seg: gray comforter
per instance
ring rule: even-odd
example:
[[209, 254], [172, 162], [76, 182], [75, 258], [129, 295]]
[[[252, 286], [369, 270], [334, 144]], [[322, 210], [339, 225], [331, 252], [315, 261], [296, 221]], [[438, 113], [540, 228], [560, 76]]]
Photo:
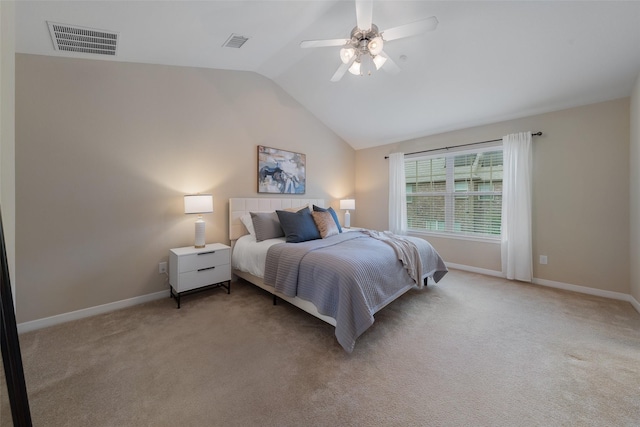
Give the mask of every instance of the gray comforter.
[[328, 238], [298, 243], [285, 243], [272, 246], [267, 253], [264, 282], [287, 296], [301, 298], [312, 302], [320, 313], [336, 319], [335, 338], [348, 353], [353, 350], [357, 338], [374, 323], [373, 314], [414, 286], [421, 289], [424, 278], [431, 277], [437, 282], [446, 274], [447, 268], [439, 255], [429, 243], [422, 239], [405, 236], [401, 238], [411, 242], [417, 247], [421, 263], [422, 280], [413, 281], [408, 271], [408, 267], [403, 264], [387, 236], [381, 239], [372, 237], [363, 232], [354, 231], [333, 236]]

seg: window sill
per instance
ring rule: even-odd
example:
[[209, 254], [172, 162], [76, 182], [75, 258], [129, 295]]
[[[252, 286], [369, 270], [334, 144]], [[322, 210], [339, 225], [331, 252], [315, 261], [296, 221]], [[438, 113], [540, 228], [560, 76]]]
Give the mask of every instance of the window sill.
[[447, 239], [461, 240], [495, 244], [501, 244], [501, 237], [487, 237], [467, 235], [459, 234], [445, 233], [433, 231], [419, 230], [413, 230], [409, 229], [406, 234], [417, 237], [435, 237]]

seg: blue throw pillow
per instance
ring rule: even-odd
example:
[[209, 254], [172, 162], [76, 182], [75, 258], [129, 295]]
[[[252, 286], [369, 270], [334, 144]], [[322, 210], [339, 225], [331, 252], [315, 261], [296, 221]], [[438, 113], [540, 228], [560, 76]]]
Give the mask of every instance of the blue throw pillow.
[[333, 218], [336, 223], [339, 233], [342, 233], [342, 229], [336, 213], [332, 207], [330, 207], [327, 209], [319, 207], [315, 205], [313, 205], [313, 210], [319, 212], [330, 212]]
[[291, 243], [297, 243], [321, 238], [320, 234], [309, 209], [305, 208], [297, 212], [291, 212], [279, 210], [276, 210], [281, 226], [285, 234], [286, 242]]

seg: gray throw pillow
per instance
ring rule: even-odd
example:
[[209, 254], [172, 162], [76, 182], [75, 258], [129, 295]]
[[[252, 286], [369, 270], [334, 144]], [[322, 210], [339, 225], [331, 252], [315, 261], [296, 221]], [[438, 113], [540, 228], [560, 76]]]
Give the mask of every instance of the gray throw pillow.
[[285, 235], [278, 218], [277, 212], [260, 213], [250, 212], [255, 232], [256, 241], [261, 241], [274, 238], [282, 237]]

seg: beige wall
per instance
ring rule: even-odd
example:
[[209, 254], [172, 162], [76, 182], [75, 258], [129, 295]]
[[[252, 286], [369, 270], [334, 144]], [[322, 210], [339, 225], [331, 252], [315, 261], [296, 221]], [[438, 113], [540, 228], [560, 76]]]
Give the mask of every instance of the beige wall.
[[[364, 150], [356, 151], [356, 178], [357, 222], [353, 225], [381, 229], [388, 228], [388, 213], [386, 208], [388, 200], [388, 166], [384, 156], [396, 151], [409, 152], [499, 138], [506, 134], [521, 131], [542, 131], [545, 135], [534, 138], [533, 242], [535, 278], [629, 294], [629, 161], [629, 98], [607, 102], [452, 132]], [[446, 261], [488, 270], [501, 271], [499, 244], [440, 238], [428, 238]], [[536, 262], [541, 254], [548, 255], [548, 265], [541, 265]]]
[[[19, 323], [165, 290], [167, 283], [157, 273], [157, 263], [166, 260], [168, 248], [190, 245], [193, 237], [193, 219], [182, 214], [182, 195], [191, 192], [213, 192], [215, 213], [207, 217], [207, 240], [227, 242], [227, 205], [229, 196], [256, 196], [256, 146], [260, 144], [307, 153], [309, 197], [326, 197], [336, 208], [338, 199], [356, 194], [357, 206], [352, 215], [352, 225], [387, 229], [387, 161], [384, 156], [395, 151], [407, 152], [490, 139], [521, 130], [544, 131], [544, 136], [534, 138], [534, 257], [548, 255], [549, 265], [534, 264], [535, 278], [639, 295], [640, 272], [630, 266], [629, 248], [640, 247], [640, 235], [629, 241], [631, 218], [637, 223], [640, 200], [631, 198], [637, 212], [630, 215], [629, 191], [640, 184], [637, 174], [631, 176], [627, 156], [631, 127], [632, 165], [638, 153], [638, 82], [631, 100], [623, 99], [412, 140], [355, 152], [272, 82], [253, 73], [58, 58], [17, 54], [15, 158], [17, 264], [14, 272], [21, 279], [17, 295]], [[500, 268], [499, 244], [429, 238], [447, 261], [499, 272]], [[3, 138], [2, 164], [6, 166], [6, 150]], [[13, 190], [6, 190], [3, 169], [3, 198]], [[3, 95], [3, 124], [7, 112]]]
[[15, 251], [15, 122], [15, 27], [14, 23], [15, 5], [12, 1], [0, 1], [0, 205], [2, 209], [3, 228], [14, 303], [16, 298]]
[[19, 54], [16, 58], [16, 167], [17, 218], [17, 270], [21, 279], [17, 307], [19, 323], [169, 289], [168, 285], [158, 273], [158, 262], [167, 260], [169, 248], [192, 245], [195, 218], [183, 214], [182, 195], [193, 192], [213, 192], [215, 213], [205, 216], [208, 242], [228, 242], [228, 198], [257, 196], [257, 144], [305, 153], [307, 157], [307, 197], [325, 198], [337, 208], [337, 199], [354, 194], [355, 151], [268, 79], [254, 73], [60, 58]]
[[640, 261], [640, 223], [640, 74], [639, 74], [632, 91], [631, 99], [630, 118], [631, 124], [630, 129], [630, 201], [631, 205], [630, 222], [630, 236], [631, 244], [630, 249], [631, 269], [631, 293], [635, 300], [640, 302]]

